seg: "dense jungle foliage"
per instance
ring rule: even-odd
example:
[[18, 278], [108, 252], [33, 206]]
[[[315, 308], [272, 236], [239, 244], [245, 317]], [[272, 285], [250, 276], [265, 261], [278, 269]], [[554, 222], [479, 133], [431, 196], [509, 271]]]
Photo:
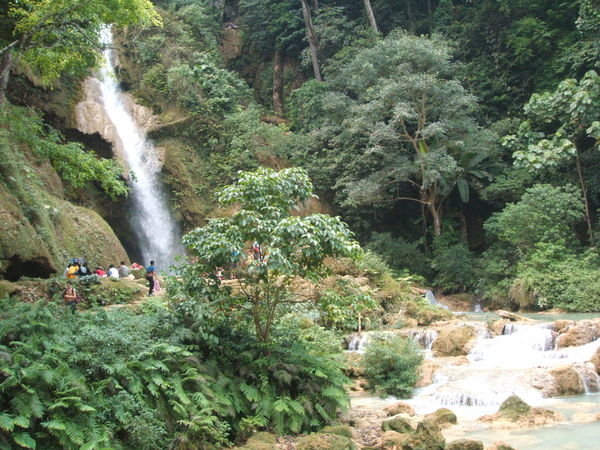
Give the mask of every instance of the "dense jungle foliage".
[[[165, 151], [164, 180], [172, 194], [171, 203], [187, 234], [184, 240], [192, 257], [168, 284], [166, 304], [152, 301], [135, 312], [94, 308], [106, 303], [92, 285], [85, 312], [71, 314], [59, 301], [19, 302], [0, 289], [0, 448], [214, 448], [240, 443], [258, 429], [282, 434], [315, 431], [334, 421], [348, 406], [340, 334], [362, 327], [405, 326], [404, 319], [423, 325], [446, 316], [411, 292], [407, 280], [416, 280], [446, 293], [473, 292], [489, 307], [600, 311], [600, 224], [600, 0], [375, 0], [350, 2], [339, 0], [12, 0], [0, 3], [0, 230], [10, 238], [1, 255], [17, 246], [44, 249], [44, 258], [58, 260], [77, 251], [79, 240], [60, 234], [85, 213], [71, 204], [99, 207], [128, 194], [121, 167], [106, 154], [97, 154], [70, 127], [79, 84], [100, 61], [98, 32], [104, 23], [113, 24], [122, 87], [155, 113], [160, 124], [150, 135]], [[405, 340], [382, 340], [370, 350], [367, 375], [372, 388], [409, 396], [421, 358]], [[217, 266], [235, 266], [249, 281], [241, 293], [211, 274]], [[269, 255], [242, 265], [238, 256], [255, 239]], [[94, 235], [101, 217], [86, 230], [73, 228], [72, 236]], [[110, 248], [96, 239], [99, 253]]]

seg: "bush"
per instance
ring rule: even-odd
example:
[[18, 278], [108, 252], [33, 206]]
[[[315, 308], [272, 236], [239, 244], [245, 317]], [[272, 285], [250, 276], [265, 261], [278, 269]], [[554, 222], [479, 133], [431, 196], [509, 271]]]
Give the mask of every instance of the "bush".
[[582, 255], [578, 255], [560, 246], [548, 244], [539, 244], [529, 258], [522, 262], [519, 266], [518, 272], [512, 284], [511, 293], [513, 300], [520, 303], [522, 307], [533, 306], [541, 308], [559, 308], [567, 311], [588, 312], [600, 311], [600, 259], [596, 253], [590, 251]]
[[405, 337], [381, 335], [375, 338], [367, 348], [363, 360], [365, 372], [370, 387], [384, 394], [391, 395], [401, 398], [410, 397], [413, 388], [418, 378], [418, 367], [422, 361], [422, 357], [414, 343]]
[[400, 271], [407, 271], [413, 274], [418, 274], [428, 279], [432, 274], [429, 260], [419, 248], [419, 242], [408, 242], [401, 238], [393, 237], [391, 233], [373, 233], [371, 239], [366, 248], [380, 255], [390, 268]]
[[434, 238], [433, 249], [434, 256], [432, 266], [436, 272], [435, 281], [435, 286], [440, 288], [445, 292], [464, 292], [475, 284], [476, 277], [474, 259], [466, 244], [460, 241], [458, 237], [455, 233], [447, 233]]

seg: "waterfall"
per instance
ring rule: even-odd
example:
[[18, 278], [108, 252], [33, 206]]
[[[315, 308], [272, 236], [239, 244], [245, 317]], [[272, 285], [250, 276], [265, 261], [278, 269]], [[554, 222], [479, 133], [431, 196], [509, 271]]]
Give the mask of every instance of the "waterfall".
[[426, 329], [424, 330], [412, 330], [409, 335], [413, 341], [423, 349], [426, 350], [431, 350], [433, 343], [438, 335], [438, 331], [431, 329]]
[[425, 293], [425, 297], [431, 305], [436, 306], [443, 309], [449, 310], [449, 307], [445, 305], [438, 302], [434, 294], [431, 290], [427, 290]]
[[106, 27], [101, 31], [101, 39], [105, 47], [103, 52], [105, 61], [102, 67], [100, 84], [102, 105], [107, 116], [112, 123], [122, 146], [123, 157], [132, 174], [130, 195], [131, 205], [128, 218], [138, 241], [144, 266], [154, 259], [158, 270], [165, 270], [173, 263], [175, 256], [183, 254], [183, 248], [180, 242], [180, 231], [170, 212], [159, 177], [161, 165], [155, 147], [147, 138], [144, 130], [136, 123], [132, 114], [127, 107], [117, 81], [113, 64], [112, 35], [110, 28]]

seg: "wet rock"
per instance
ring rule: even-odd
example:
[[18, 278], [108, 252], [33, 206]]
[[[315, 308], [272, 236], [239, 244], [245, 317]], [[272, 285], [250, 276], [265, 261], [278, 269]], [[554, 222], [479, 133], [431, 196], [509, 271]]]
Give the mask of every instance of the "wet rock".
[[473, 339], [476, 335], [474, 328], [466, 325], [461, 325], [459, 326], [452, 326], [443, 328], [434, 342], [432, 348], [435, 356], [456, 356], [468, 354], [473, 344]]
[[434, 412], [425, 416], [426, 419], [430, 421], [443, 428], [457, 423], [457, 417], [450, 409], [444, 408], [440, 408]]
[[484, 450], [483, 442], [481, 441], [466, 439], [459, 439], [451, 442], [446, 445], [445, 450]]
[[339, 425], [337, 426], [328, 426], [324, 427], [321, 431], [321, 433], [338, 435], [341, 436], [348, 437], [346, 438], [352, 439], [352, 431], [351, 427], [347, 426]]
[[596, 413], [576, 412], [572, 417], [572, 421], [575, 423], [590, 423], [598, 421], [600, 421], [600, 414]]
[[403, 449], [405, 444], [409, 438], [409, 435], [403, 434], [395, 431], [389, 430], [384, 432], [381, 445], [381, 448], [386, 449]]
[[588, 343], [600, 338], [600, 319], [588, 320], [574, 321], [564, 327], [559, 331], [559, 335], [557, 339], [557, 348], [562, 348], [576, 346], [580, 346]]
[[407, 414], [410, 416], [414, 416], [415, 412], [414, 408], [408, 404], [404, 402], [399, 402], [384, 408], [384, 409], [388, 416], [394, 416], [400, 414]]
[[436, 371], [442, 366], [430, 359], [425, 359], [419, 368], [419, 378], [415, 386], [418, 387], [422, 387], [427, 386], [433, 383], [433, 378]]
[[509, 320], [500, 318], [502, 319], [497, 320], [489, 325], [488, 326], [488, 330], [489, 328], [490, 332], [497, 336], [502, 335], [504, 330], [505, 325], [509, 323]]
[[299, 438], [296, 445], [297, 450], [355, 450], [358, 448], [352, 441], [352, 440], [346, 437], [333, 434], [319, 433], [315, 433], [310, 435]]
[[590, 360], [590, 362], [594, 364], [595, 367], [598, 374], [600, 375], [600, 348], [597, 349], [597, 350]]
[[483, 422], [491, 423], [492, 428], [509, 429], [516, 429], [540, 426], [564, 420], [560, 414], [553, 411], [541, 408], [533, 408], [523, 401], [517, 396], [513, 395], [503, 402], [496, 414], [483, 416], [479, 420]]
[[417, 429], [404, 444], [401, 448], [404, 450], [442, 450], [445, 446], [445, 440], [438, 425], [428, 420], [418, 423]]
[[524, 321], [533, 322], [533, 320], [515, 313], [514, 313], [498, 309], [495, 313], [502, 318], [511, 321]]
[[392, 419], [388, 420], [382, 422], [382, 429], [384, 432], [390, 430], [405, 434], [406, 433], [412, 433], [414, 430], [408, 421], [399, 416]]
[[554, 325], [557, 332], [560, 332], [570, 325], [574, 323], [574, 321], [572, 320], [558, 320], [554, 322]]
[[532, 408], [520, 398], [514, 395], [507, 398], [501, 405], [498, 411], [498, 414], [505, 418], [509, 419], [514, 421], [529, 413]]
[[554, 381], [553, 386], [547, 393], [551, 396], [575, 395], [584, 393], [585, 389], [578, 372], [570, 365], [564, 365], [551, 369], [549, 372]]
[[497, 441], [487, 448], [486, 450], [515, 450], [513, 447], [506, 443], [502, 441]]

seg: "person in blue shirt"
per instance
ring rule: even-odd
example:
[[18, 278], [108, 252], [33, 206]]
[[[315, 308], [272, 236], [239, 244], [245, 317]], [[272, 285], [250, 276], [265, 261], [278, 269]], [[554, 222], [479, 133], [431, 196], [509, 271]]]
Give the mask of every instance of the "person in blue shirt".
[[150, 265], [146, 268], [146, 278], [149, 283], [149, 291], [148, 296], [152, 296], [153, 294], [154, 286], [155, 268], [154, 263], [155, 265], [155, 261], [151, 260], [153, 261], [150, 261]]

